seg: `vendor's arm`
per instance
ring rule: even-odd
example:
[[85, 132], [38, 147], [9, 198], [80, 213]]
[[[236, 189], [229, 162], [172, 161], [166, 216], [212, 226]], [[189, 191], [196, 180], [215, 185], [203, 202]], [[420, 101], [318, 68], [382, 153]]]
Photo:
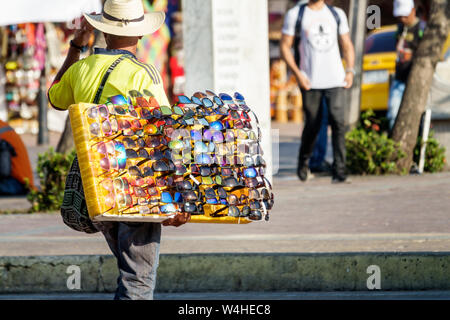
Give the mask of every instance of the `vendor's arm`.
[[191, 216], [190, 213], [182, 212], [184, 213], [179, 213], [174, 217], [164, 221], [162, 223], [163, 226], [173, 226], [178, 227], [188, 222], [189, 221]]
[[[67, 56], [61, 68], [57, 74], [51, 87], [48, 92], [49, 101], [54, 108], [58, 110], [66, 110], [68, 106], [74, 102], [71, 90], [66, 90], [65, 86], [69, 84], [70, 76], [65, 73], [75, 63], [79, 61], [81, 51], [74, 47], [70, 46]], [[80, 28], [75, 31], [73, 42], [77, 47], [82, 47], [87, 45], [92, 34], [93, 29], [83, 17], [82, 19]]]

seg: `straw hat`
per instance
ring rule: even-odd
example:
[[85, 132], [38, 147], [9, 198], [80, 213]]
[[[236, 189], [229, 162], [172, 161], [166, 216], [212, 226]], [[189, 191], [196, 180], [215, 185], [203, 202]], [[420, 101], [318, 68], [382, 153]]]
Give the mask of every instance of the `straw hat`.
[[165, 13], [160, 11], [156, 12], [152, 12], [144, 14], [144, 10], [141, 0], [106, 0], [102, 14], [84, 14], [84, 16], [89, 23], [95, 28], [105, 33], [121, 36], [141, 36], [155, 32], [161, 27], [165, 19]]

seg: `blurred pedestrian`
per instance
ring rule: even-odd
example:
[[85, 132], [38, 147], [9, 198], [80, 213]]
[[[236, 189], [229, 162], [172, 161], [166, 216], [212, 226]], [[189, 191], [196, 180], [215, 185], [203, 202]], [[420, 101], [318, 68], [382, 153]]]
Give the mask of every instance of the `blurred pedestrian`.
[[312, 155], [309, 162], [309, 167], [312, 173], [326, 173], [330, 171], [330, 166], [325, 159], [327, 151], [328, 141], [328, 109], [325, 98], [322, 98], [322, 100], [320, 108], [322, 108], [322, 120], [321, 125]]
[[[85, 15], [80, 29], [76, 31], [65, 61], [48, 93], [51, 104], [59, 110], [65, 110], [72, 104], [83, 102], [92, 102], [105, 103], [108, 97], [121, 94], [127, 97], [129, 90], [149, 89], [160, 105], [169, 105], [160, 74], [153, 65], [141, 63], [136, 57], [137, 44], [143, 35], [152, 33], [159, 29], [164, 22], [165, 16], [164, 12], [152, 12], [144, 14], [142, 0], [106, 0], [102, 14]], [[156, 281], [156, 273], [158, 265], [161, 230], [161, 223], [94, 222], [104, 235], [111, 250], [117, 259], [119, 271], [118, 286], [114, 299], [138, 300], [152, 299]], [[107, 48], [96, 48], [94, 54], [85, 59], [79, 60], [81, 52], [85, 50], [94, 28], [104, 33]], [[163, 225], [180, 226], [189, 220], [190, 214], [181, 213], [165, 221]]]
[[390, 130], [392, 130], [401, 104], [407, 80], [411, 70], [412, 64], [412, 60], [418, 47], [420, 40], [423, 36], [424, 31], [426, 27], [426, 22], [417, 18], [414, 0], [394, 0], [394, 6], [393, 15], [398, 18], [399, 22], [396, 35], [397, 43], [396, 49], [397, 53], [396, 67], [394, 79], [390, 87], [387, 117], [389, 121]]
[[30, 188], [34, 188], [33, 181], [33, 174], [27, 150], [20, 136], [5, 122], [0, 120], [0, 195], [7, 195], [11, 196], [16, 195], [23, 195], [27, 193], [28, 189], [26, 186], [27, 180]]
[[[302, 93], [303, 107], [305, 114], [305, 124], [302, 135], [301, 147], [299, 152], [297, 174], [301, 181], [307, 181], [310, 176], [309, 162], [317, 136], [321, 127], [322, 117], [321, 99], [325, 98], [329, 112], [329, 120], [332, 130], [333, 155], [334, 159], [332, 169], [332, 182], [337, 183], [348, 182], [346, 171], [346, 160], [345, 137], [346, 132], [344, 90], [352, 86], [355, 73], [354, 66], [354, 48], [349, 33], [348, 20], [343, 10], [326, 4], [324, 0], [311, 0], [306, 4], [299, 3], [287, 12], [282, 30], [281, 51], [283, 58], [296, 77]], [[342, 48], [343, 56], [347, 67], [345, 70], [342, 61], [339, 44]], [[294, 45], [294, 54], [290, 51]]]

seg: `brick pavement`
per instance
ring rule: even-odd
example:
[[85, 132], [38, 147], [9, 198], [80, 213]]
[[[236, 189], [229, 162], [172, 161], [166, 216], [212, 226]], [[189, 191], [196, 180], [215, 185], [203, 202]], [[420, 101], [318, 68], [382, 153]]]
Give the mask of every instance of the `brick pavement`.
[[[274, 128], [280, 130], [280, 173], [275, 176], [274, 185], [276, 203], [269, 223], [255, 223], [239, 226], [190, 224], [177, 228], [164, 228], [161, 253], [207, 252], [287, 252], [408, 251], [448, 251], [450, 240], [450, 172], [417, 176], [354, 177], [351, 185], [331, 185], [329, 177], [318, 177], [305, 184], [295, 178], [295, 157], [299, 147], [300, 126], [292, 124], [284, 125], [274, 124]], [[0, 255], [48, 255], [71, 254], [109, 254], [109, 250], [101, 235], [87, 235], [73, 231], [63, 224], [58, 214], [34, 214], [30, 215], [0, 215], [0, 241], [8, 245], [0, 245]], [[9, 208], [23, 210], [28, 204], [24, 198], [0, 198], [1, 209]], [[36, 146], [34, 135], [24, 139], [30, 151], [30, 157], [35, 165], [38, 153], [43, 151], [49, 146]], [[55, 146], [58, 140], [58, 134], [51, 134], [50, 139], [51, 145]]]

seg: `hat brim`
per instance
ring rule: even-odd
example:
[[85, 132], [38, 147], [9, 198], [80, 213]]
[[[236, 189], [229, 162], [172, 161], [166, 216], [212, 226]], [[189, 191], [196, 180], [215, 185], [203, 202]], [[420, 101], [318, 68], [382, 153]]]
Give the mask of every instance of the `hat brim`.
[[90, 25], [96, 29], [105, 33], [110, 34], [121, 36], [142, 36], [154, 33], [161, 27], [165, 20], [165, 12], [152, 12], [144, 14], [144, 20], [139, 22], [131, 22], [125, 25], [120, 22], [116, 22], [112, 21], [109, 23], [104, 22], [102, 18], [102, 14], [84, 14], [84, 16]]

